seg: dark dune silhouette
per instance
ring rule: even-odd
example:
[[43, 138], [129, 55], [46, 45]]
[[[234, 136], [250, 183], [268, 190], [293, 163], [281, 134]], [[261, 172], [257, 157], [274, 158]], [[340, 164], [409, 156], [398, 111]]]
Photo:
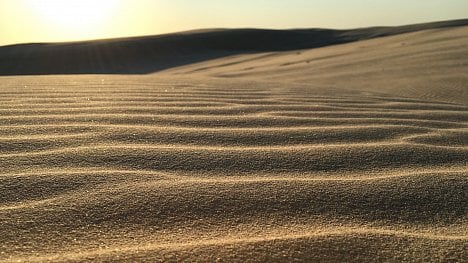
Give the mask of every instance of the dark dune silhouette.
[[0, 75], [30, 75], [53, 74], [143, 74], [231, 55], [273, 51], [284, 51], [315, 48], [392, 35], [430, 29], [468, 25], [468, 19], [458, 20], [394, 27], [377, 27], [347, 30], [315, 29], [276, 30], [254, 29], [227, 29], [192, 31], [154, 36], [62, 43], [38, 43], [14, 45], [0, 47]]

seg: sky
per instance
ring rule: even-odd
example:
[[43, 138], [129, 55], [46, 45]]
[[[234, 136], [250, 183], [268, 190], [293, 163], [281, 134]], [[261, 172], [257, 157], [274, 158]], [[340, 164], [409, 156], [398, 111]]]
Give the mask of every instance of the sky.
[[373, 26], [386, 26], [455, 19], [468, 18], [468, 0], [0, 0], [0, 46], [19, 43], [73, 41], [80, 40], [149, 35], [205, 28], [234, 28], [245, 27], [286, 29], [291, 28], [351, 28]]

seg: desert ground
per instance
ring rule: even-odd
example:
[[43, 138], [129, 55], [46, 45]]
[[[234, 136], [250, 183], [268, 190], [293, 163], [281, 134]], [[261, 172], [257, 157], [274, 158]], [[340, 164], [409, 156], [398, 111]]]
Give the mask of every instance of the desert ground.
[[424, 28], [377, 38], [370, 38], [306, 49], [219, 54], [161, 69], [151, 74], [90, 74], [0, 77], [0, 262], [77, 262], [81, 261], [216, 262], [468, 262], [468, 25], [442, 28]]

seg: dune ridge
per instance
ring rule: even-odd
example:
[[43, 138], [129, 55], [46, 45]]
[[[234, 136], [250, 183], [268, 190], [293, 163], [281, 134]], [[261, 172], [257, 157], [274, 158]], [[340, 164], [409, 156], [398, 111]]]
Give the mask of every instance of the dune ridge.
[[234, 55], [316, 48], [399, 34], [431, 29], [455, 28], [468, 25], [468, 19], [455, 20], [393, 27], [376, 27], [344, 30], [322, 29], [302, 29], [280, 30], [256, 29], [215, 29], [199, 30], [154, 36], [101, 40], [64, 43], [36, 43], [13, 45], [0, 47], [0, 75], [36, 75], [59, 74], [145, 74], [196, 63]]

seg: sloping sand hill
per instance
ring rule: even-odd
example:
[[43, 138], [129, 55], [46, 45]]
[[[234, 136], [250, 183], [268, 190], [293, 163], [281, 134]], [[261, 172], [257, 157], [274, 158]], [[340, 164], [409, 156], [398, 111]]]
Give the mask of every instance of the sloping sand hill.
[[468, 260], [468, 174], [467, 27], [424, 31], [311, 50], [276, 52], [234, 56], [173, 69], [155, 75], [86, 75], [0, 77], [0, 262], [101, 261], [273, 262], [277, 261], [364, 262], [374, 261], [463, 262]]
[[240, 77], [265, 81], [304, 83], [329, 89], [337, 87], [352, 90], [384, 94], [392, 96], [409, 96], [423, 99], [468, 104], [468, 27], [453, 27], [455, 28], [434, 29], [399, 35], [316, 49], [232, 56], [227, 58], [219, 59], [172, 69], [166, 71], [177, 75], [184, 74], [218, 77]]
[[153, 36], [61, 43], [36, 43], [13, 45], [0, 47], [0, 75], [72, 74], [141, 74], [152, 73], [167, 69], [234, 55], [316, 48], [406, 33], [432, 29], [442, 29], [468, 26], [468, 19], [392, 27], [376, 27], [346, 30], [320, 29], [271, 30], [263, 29], [208, 29]]

